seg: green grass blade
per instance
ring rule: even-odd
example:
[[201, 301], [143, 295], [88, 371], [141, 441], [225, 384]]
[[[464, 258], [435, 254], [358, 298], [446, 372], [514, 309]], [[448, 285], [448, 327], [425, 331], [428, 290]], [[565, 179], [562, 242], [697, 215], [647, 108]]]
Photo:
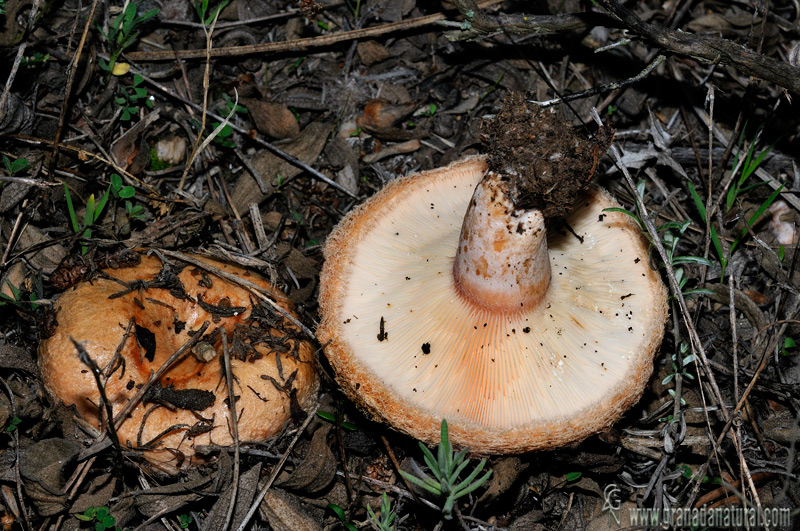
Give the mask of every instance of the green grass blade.
[[688, 182], [688, 186], [690, 195], [702, 219], [703, 223], [706, 223], [706, 210], [702, 200], [691, 182]]
[[72, 226], [73, 230], [76, 234], [80, 231], [80, 227], [78, 223], [76, 214], [73, 205], [70, 193], [65, 182], [64, 187], [65, 195], [68, 211]]
[[436, 495], [441, 495], [442, 493], [441, 489], [427, 483], [421, 479], [414, 475], [401, 470], [400, 469], [400, 474], [406, 479], [412, 483]]

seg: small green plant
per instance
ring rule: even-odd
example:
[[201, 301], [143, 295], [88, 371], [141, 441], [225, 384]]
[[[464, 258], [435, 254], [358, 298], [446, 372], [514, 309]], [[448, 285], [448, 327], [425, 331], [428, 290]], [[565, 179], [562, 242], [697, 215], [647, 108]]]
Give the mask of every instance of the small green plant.
[[192, 523], [193, 519], [191, 515], [183, 514], [179, 514], [178, 517], [179, 527], [182, 529], [187, 529], [191, 523]]
[[[746, 226], [741, 228], [734, 238], [727, 253], [724, 251], [717, 227], [707, 219], [707, 212], [704, 204], [693, 184], [689, 181], [688, 186], [689, 193], [703, 222], [709, 229], [709, 235], [720, 262], [721, 268], [720, 278], [724, 278], [727, 265], [732, 255], [751, 229], [780, 194], [784, 185], [779, 186], [759, 207], [756, 211], [746, 222]], [[752, 141], [744, 156], [744, 161], [740, 160], [743, 153], [742, 147], [745, 137], [746, 123], [740, 135], [737, 151], [733, 161], [733, 172], [739, 167], [741, 172], [738, 178], [734, 177], [725, 197], [725, 215], [732, 210], [739, 196], [765, 183], [746, 185], [749, 178], [758, 168], [773, 146], [769, 146], [756, 155], [756, 138]]]
[[21, 308], [25, 305], [30, 304], [30, 309], [35, 310], [39, 308], [39, 305], [34, 303], [39, 299], [36, 293], [31, 292], [28, 296], [28, 301], [25, 300], [19, 287], [13, 285], [13, 284], [10, 280], [6, 279], [6, 283], [13, 295], [10, 296], [0, 292], [0, 307], [8, 305], [16, 306], [16, 307]]
[[[72, 228], [75, 233], [78, 234], [81, 240], [87, 240], [91, 238], [92, 234], [92, 225], [97, 222], [101, 215], [110, 195], [110, 187], [106, 191], [104, 195], [96, 203], [94, 194], [90, 195], [86, 203], [86, 210], [83, 223], [79, 223], [77, 217], [69, 190], [64, 183], [65, 197]], [[81, 248], [82, 255], [88, 251], [88, 246], [82, 243]]]
[[119, 96], [115, 97], [115, 101], [122, 110], [120, 118], [123, 121], [129, 121], [140, 113], [140, 107], [142, 103], [148, 108], [153, 108], [153, 102], [147, 93], [147, 91], [142, 85], [144, 80], [142, 76], [135, 73], [131, 87], [124, 86], [120, 86]]
[[45, 64], [50, 58], [50, 54], [43, 54], [39, 52], [34, 52], [33, 56], [27, 57], [22, 58], [21, 65], [27, 68], [31, 68], [37, 66]]
[[6, 427], [7, 432], [11, 432], [15, 431], [18, 427], [22, 420], [18, 417], [16, 416], [11, 419], [7, 428]]
[[217, 16], [219, 12], [227, 6], [230, 0], [224, 0], [210, 11], [209, 10], [209, 0], [200, 0], [195, 3], [195, 10], [202, 24], [208, 26], [212, 23]]
[[[218, 106], [217, 110], [220, 115], [227, 116], [233, 113], [243, 114], [249, 112], [247, 108], [241, 105], [236, 104], [227, 94], [223, 94], [224, 103]], [[236, 144], [231, 140], [234, 130], [227, 122], [214, 137], [212, 141], [216, 144], [222, 147], [235, 148]], [[211, 126], [211, 131], [215, 131], [222, 123], [215, 120]], [[200, 129], [200, 122], [196, 120], [191, 120], [196, 128]]]
[[358, 431], [359, 428], [354, 424], [343, 420], [343, 416], [340, 412], [336, 414], [326, 411], [318, 411], [317, 414], [319, 417], [331, 423], [340, 425], [344, 429], [350, 431]]
[[428, 448], [420, 442], [419, 445], [423, 453], [425, 462], [433, 475], [433, 477], [423, 473], [421, 478], [401, 470], [401, 475], [409, 481], [434, 494], [445, 498], [445, 502], [441, 510], [445, 519], [452, 519], [452, 513], [457, 499], [474, 491], [486, 482], [493, 472], [489, 469], [482, 477], [478, 478], [486, 463], [486, 458], [480, 461], [466, 479], [458, 483], [459, 476], [471, 462], [466, 457], [467, 449], [455, 453], [449, 439], [447, 421], [443, 420], [441, 426], [440, 443], [436, 459]]
[[420, 112], [420, 114], [424, 116], [433, 117], [437, 111], [439, 107], [435, 104], [431, 103], [428, 107]]
[[577, 471], [573, 472], [570, 472], [566, 474], [566, 481], [568, 482], [572, 482], [576, 481], [582, 477], [582, 473]]
[[12, 162], [7, 156], [3, 155], [3, 163], [6, 169], [11, 176], [15, 176], [23, 172], [28, 169], [30, 165], [26, 158], [17, 158]]
[[110, 189], [115, 199], [124, 199], [126, 212], [130, 219], [142, 220], [146, 218], [144, 206], [139, 205], [134, 205], [130, 200], [135, 194], [135, 189], [131, 186], [123, 186], [121, 177], [117, 174], [112, 174], [110, 178]]
[[95, 531], [107, 531], [105, 530], [121, 531], [120, 528], [116, 527], [116, 519], [111, 515], [108, 507], [104, 506], [100, 507], [89, 507], [84, 513], [75, 515], [76, 518], [84, 522], [90, 523], [94, 522], [94, 527]]
[[470, 10], [465, 13], [465, 18], [460, 25], [460, 29], [463, 31], [468, 30], [472, 28], [472, 20], [474, 16], [474, 11]]
[[794, 339], [790, 337], [785, 337], [783, 345], [780, 350], [780, 354], [784, 356], [792, 356], [796, 354], [798, 345]]
[[358, 531], [358, 528], [352, 523], [348, 521], [345, 511], [339, 506], [335, 504], [331, 503], [326, 507], [335, 513], [341, 522], [343, 527], [349, 531]]
[[783, 188], [782, 184], [762, 203], [756, 211], [746, 222], [746, 227], [742, 227], [738, 234], [734, 239], [729, 248], [727, 254], [723, 249], [722, 242], [716, 229], [714, 223], [708, 223], [705, 206], [697, 191], [690, 181], [688, 187], [690, 195], [700, 216], [703, 223], [709, 227], [710, 235], [711, 240], [720, 262], [721, 268], [720, 279], [724, 278], [727, 265], [733, 253], [748, 234], [748, 229], [752, 228], [759, 219], [780, 194]]
[[369, 505], [367, 505], [367, 511], [373, 528], [377, 529], [379, 531], [394, 531], [393, 523], [396, 516], [396, 514], [391, 508], [391, 504], [386, 493], [383, 493], [380, 511], [380, 516], [377, 516]]
[[[678, 374], [683, 378], [687, 380], [694, 380], [694, 376], [687, 370], [689, 366], [695, 359], [694, 354], [687, 354], [689, 350], [689, 345], [683, 341], [679, 347], [679, 353], [674, 353], [671, 355], [672, 363], [672, 372], [662, 379], [662, 385], [666, 385], [675, 379]], [[674, 398], [676, 397], [676, 393], [674, 389], [668, 389], [667, 392]], [[678, 356], [680, 356], [681, 362], [681, 367], [678, 366]], [[683, 397], [680, 400], [682, 406], [686, 403]]]
[[694, 380], [694, 376], [686, 370], [686, 369], [695, 359], [693, 354], [687, 354], [689, 347], [688, 343], [682, 342], [679, 348], [681, 359], [681, 365], [682, 369], [679, 369], [677, 362], [677, 354], [672, 354], [672, 372], [665, 377], [662, 381], [662, 385], [667, 385], [675, 378], [678, 373], [680, 373], [682, 377], [690, 380]]
[[360, 14], [360, 8], [361, 0], [356, 0], [355, 4], [352, 3], [351, 0], [346, 0], [348, 7], [353, 15], [354, 19], [358, 21]]
[[158, 9], [150, 10], [140, 15], [137, 14], [139, 7], [138, 2], [132, 1], [128, 3], [123, 12], [116, 16], [110, 24], [107, 34], [98, 24], [97, 28], [108, 45], [109, 49], [109, 57], [108, 62], [101, 58], [98, 63], [101, 68], [107, 72], [111, 73], [119, 57], [123, 51], [133, 45], [139, 37], [139, 28], [146, 21], [154, 17], [159, 13]]
[[[688, 281], [682, 266], [688, 264], [694, 264], [710, 266], [710, 261], [701, 257], [689, 255], [675, 255], [681, 238], [691, 224], [690, 219], [682, 222], [668, 222], [657, 227], [656, 231], [659, 235], [666, 254], [668, 263], [672, 268], [679, 289], [685, 297], [694, 295], [711, 294], [710, 290], [701, 289], [683, 290]], [[623, 213], [635, 220], [644, 234], [650, 239], [649, 234], [641, 218], [641, 213], [637, 202], [635, 212], [622, 208], [606, 208], [603, 212], [618, 212]], [[637, 193], [643, 197], [646, 189], [646, 184], [643, 180], [637, 183]]]
[[[749, 178], [758, 168], [763, 160], [773, 147], [773, 145], [769, 146], [760, 153], [753, 159], [756, 146], [755, 138], [750, 144], [741, 167], [741, 172], [739, 178], [734, 180], [728, 190], [726, 197], [726, 212], [730, 211], [734, 204], [736, 199], [742, 194], [765, 183], [760, 183], [753, 185], [745, 186]], [[747, 124], [745, 124], [740, 135], [737, 147], [737, 151], [732, 163], [734, 169], [738, 167], [742, 151], [742, 146], [744, 141]], [[756, 134], [756, 139], [760, 135], [761, 129], [760, 127]]]

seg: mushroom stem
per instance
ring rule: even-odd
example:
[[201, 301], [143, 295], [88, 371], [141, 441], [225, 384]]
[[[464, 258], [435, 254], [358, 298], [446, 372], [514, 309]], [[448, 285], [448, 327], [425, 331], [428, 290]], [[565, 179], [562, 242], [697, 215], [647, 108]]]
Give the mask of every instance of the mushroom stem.
[[516, 209], [509, 195], [510, 181], [496, 172], [488, 171], [476, 188], [473, 195], [463, 222], [453, 269], [455, 283], [461, 296], [479, 307], [501, 312], [517, 312], [524, 309], [529, 310], [543, 299], [550, 284], [551, 273], [544, 216], [540, 210]]

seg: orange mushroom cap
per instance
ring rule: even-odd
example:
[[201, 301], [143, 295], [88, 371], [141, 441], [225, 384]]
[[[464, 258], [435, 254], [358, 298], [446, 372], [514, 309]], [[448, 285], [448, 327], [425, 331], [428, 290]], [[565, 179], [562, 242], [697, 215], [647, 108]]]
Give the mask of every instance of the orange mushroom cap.
[[[137, 282], [169, 279], [158, 257], [144, 256], [137, 267], [104, 271], [109, 277], [82, 283], [59, 296], [55, 306], [58, 324], [54, 334], [40, 344], [39, 364], [44, 385], [53, 396], [76, 409], [87, 420], [98, 426], [100, 397], [95, 379], [88, 366], [81, 362], [71, 338], [80, 344], [103, 373], [104, 391], [115, 415], [160, 366], [207, 321], [211, 323], [205, 334], [191, 351], [174, 363], [154, 388], [165, 393], [148, 395], [116, 429], [122, 446], [140, 451], [154, 469], [171, 475], [204, 461], [195, 455], [195, 445], [232, 445], [231, 418], [223, 359], [220, 328], [225, 327], [229, 345], [240, 441], [262, 441], [279, 433], [291, 416], [291, 401], [308, 410], [315, 400], [318, 387], [314, 349], [281, 314], [255, 316], [250, 292], [195, 266], [185, 266], [163, 287], [137, 288]], [[250, 281], [268, 291], [272, 299], [286, 311], [293, 314], [293, 303], [261, 277], [239, 267], [194, 255], [197, 260]], [[130, 319], [135, 320], [129, 338], [124, 339]], [[183, 400], [178, 408], [169, 396], [182, 396]], [[122, 363], [114, 360], [119, 346]], [[126, 285], [134, 289], [120, 297]]]
[[484, 158], [472, 157], [445, 167], [396, 180], [346, 216], [327, 240], [320, 284], [321, 321], [317, 334], [344, 391], [369, 414], [424, 442], [437, 443], [442, 419], [448, 422], [452, 442], [482, 454], [513, 453], [552, 448], [583, 439], [613, 423], [639, 399], [651, 373], [653, 357], [661, 341], [667, 314], [667, 292], [659, 277], [649, 266], [648, 245], [639, 228], [624, 214], [603, 210], [620, 205], [606, 192], [592, 185], [581, 193], [566, 221], [576, 235], [544, 230], [544, 217], [536, 210], [518, 211], [503, 193], [504, 178], [488, 171]]

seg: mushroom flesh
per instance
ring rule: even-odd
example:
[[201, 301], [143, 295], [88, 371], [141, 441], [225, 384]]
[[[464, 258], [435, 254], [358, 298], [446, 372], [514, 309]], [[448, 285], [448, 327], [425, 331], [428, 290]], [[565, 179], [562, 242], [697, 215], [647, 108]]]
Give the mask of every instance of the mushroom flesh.
[[[73, 339], [83, 348], [98, 369], [105, 396], [116, 415], [171, 355], [194, 336], [206, 320], [211, 325], [188, 353], [175, 362], [115, 430], [121, 445], [132, 454], [141, 453], [155, 470], [172, 475], [204, 461], [194, 450], [201, 445], [233, 445], [232, 421], [223, 360], [222, 331], [224, 327], [229, 347], [239, 441], [262, 441], [279, 433], [297, 408], [310, 409], [318, 389], [313, 346], [301, 337], [298, 329], [279, 313], [269, 313], [253, 303], [252, 293], [194, 265], [169, 267], [154, 256], [142, 256], [139, 266], [111, 270], [60, 295], [55, 305], [58, 323], [54, 334], [40, 344], [39, 363], [44, 385], [53, 396], [74, 407], [83, 418], [99, 427], [101, 417], [100, 394], [91, 367], [80, 359]], [[285, 312], [293, 313], [292, 303], [266, 280], [242, 268], [194, 255], [192, 259], [242, 278], [262, 288]]]

